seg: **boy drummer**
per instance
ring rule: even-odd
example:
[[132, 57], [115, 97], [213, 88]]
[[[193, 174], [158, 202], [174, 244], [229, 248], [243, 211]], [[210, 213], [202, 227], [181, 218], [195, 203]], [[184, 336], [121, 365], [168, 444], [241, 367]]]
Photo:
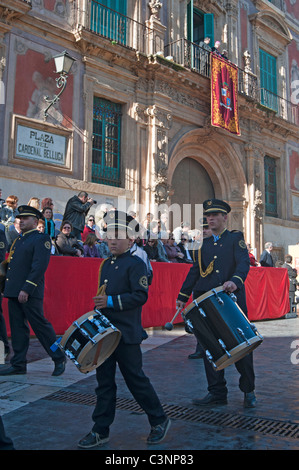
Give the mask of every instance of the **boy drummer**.
[[148, 286], [146, 265], [141, 259], [130, 254], [131, 240], [138, 231], [139, 227], [135, 220], [124, 212], [116, 211], [110, 211], [104, 217], [107, 227], [107, 242], [112, 255], [101, 264], [99, 276], [99, 290], [94, 299], [95, 305], [111, 322], [122, 334], [120, 342], [113, 354], [101, 365], [97, 368], [96, 373], [98, 385], [96, 389], [97, 401], [95, 409], [92, 416], [94, 423], [92, 431], [79, 442], [78, 447], [86, 449], [102, 445], [109, 441], [109, 429], [114, 419], [116, 406], [116, 390], [115, 375], [117, 363], [129, 389], [137, 402], [147, 414], [151, 429], [150, 433], [147, 439], [147, 444], [155, 444], [161, 442], [165, 437], [170, 425], [170, 421], [165, 414], [155, 390], [142, 370], [142, 354], [140, 346], [142, 339], [141, 310], [148, 298]]

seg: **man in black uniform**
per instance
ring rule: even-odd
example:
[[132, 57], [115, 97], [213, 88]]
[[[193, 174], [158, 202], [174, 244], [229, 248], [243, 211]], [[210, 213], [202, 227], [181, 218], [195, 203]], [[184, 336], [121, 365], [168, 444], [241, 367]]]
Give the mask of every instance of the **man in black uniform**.
[[99, 289], [94, 301], [96, 306], [122, 334], [120, 343], [110, 357], [96, 369], [96, 374], [98, 385], [96, 389], [97, 403], [92, 417], [95, 424], [90, 433], [80, 440], [78, 446], [86, 449], [102, 445], [109, 441], [109, 429], [114, 420], [116, 405], [116, 393], [117, 389], [115, 381], [116, 363], [117, 363], [128, 387], [137, 402], [143, 409], [147, 415], [151, 427], [151, 431], [147, 439], [147, 444], [155, 444], [160, 442], [164, 439], [170, 425], [170, 421], [165, 414], [158, 397], [149, 380], [142, 370], [142, 354], [140, 346], [142, 339], [141, 311], [148, 298], [148, 282], [146, 265], [139, 257], [133, 256], [130, 252], [131, 241], [138, 229], [138, 225], [133, 218], [120, 211], [109, 211], [104, 218], [107, 225], [108, 246], [112, 255], [101, 264], [99, 275]]
[[[194, 263], [188, 274], [177, 299], [177, 306], [183, 309], [193, 291], [193, 298], [197, 298], [212, 289], [221, 286], [227, 292], [234, 292], [237, 298], [237, 302], [243, 312], [247, 315], [245, 288], [244, 283], [250, 268], [249, 256], [242, 233], [237, 231], [228, 231], [226, 228], [227, 214], [232, 210], [226, 202], [211, 198], [203, 203], [204, 212], [213, 236], [204, 239], [201, 249], [194, 253]], [[208, 384], [208, 395], [202, 399], [193, 400], [194, 404], [201, 406], [227, 403], [227, 389], [223, 370], [217, 372], [205, 356], [204, 359], [205, 368]], [[244, 393], [244, 407], [254, 407], [256, 403], [255, 391], [255, 380], [252, 353], [249, 354], [234, 364], [240, 374], [239, 387]]]
[[[8, 340], [6, 327], [5, 320], [3, 316], [2, 303], [2, 293], [1, 295], [3, 285], [5, 280], [5, 275], [3, 272], [3, 278], [1, 272], [0, 291], [0, 341], [3, 341], [4, 345], [5, 358], [9, 353], [10, 351]], [[6, 236], [4, 231], [0, 230], [0, 263], [2, 263], [5, 259], [6, 254], [7, 250], [7, 245], [8, 247]]]
[[0, 370], [0, 375], [26, 374], [27, 361], [26, 357], [29, 345], [30, 330], [27, 322], [29, 322], [35, 334], [44, 348], [54, 361], [55, 367], [52, 375], [57, 376], [62, 374], [65, 369], [65, 357], [61, 349], [54, 352], [49, 348], [56, 340], [56, 334], [51, 324], [44, 316], [43, 307], [44, 285], [44, 274], [49, 264], [51, 249], [51, 241], [48, 235], [40, 233], [37, 229], [38, 221], [42, 216], [40, 212], [33, 207], [24, 205], [18, 207], [20, 222], [21, 234], [15, 241], [10, 250], [7, 274], [5, 283], [4, 296], [8, 298], [9, 317], [11, 329], [11, 337], [14, 354], [11, 360], [11, 367]]

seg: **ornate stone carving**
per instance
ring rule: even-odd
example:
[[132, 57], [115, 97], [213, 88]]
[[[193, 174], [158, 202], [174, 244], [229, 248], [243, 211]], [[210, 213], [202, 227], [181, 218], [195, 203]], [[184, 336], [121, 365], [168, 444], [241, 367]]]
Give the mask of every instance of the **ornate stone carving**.
[[263, 216], [263, 212], [264, 206], [262, 198], [262, 193], [261, 191], [257, 189], [255, 192], [255, 196], [253, 208], [252, 213], [253, 211], [253, 215], [258, 221], [262, 221]]
[[149, 117], [157, 119], [156, 120], [156, 124], [159, 128], [160, 127], [167, 129], [170, 129], [172, 124], [172, 118], [171, 114], [166, 112], [166, 111], [159, 108], [155, 105], [148, 107], [145, 112]]
[[148, 5], [150, 9], [151, 14], [151, 18], [150, 19], [154, 18], [160, 20], [159, 16], [160, 12], [160, 8], [161, 9], [163, 4], [158, 0], [153, 0], [149, 2]]

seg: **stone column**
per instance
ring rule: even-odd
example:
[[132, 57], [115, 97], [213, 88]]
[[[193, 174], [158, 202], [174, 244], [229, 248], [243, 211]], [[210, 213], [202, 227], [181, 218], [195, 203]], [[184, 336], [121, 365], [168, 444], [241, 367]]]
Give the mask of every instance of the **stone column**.
[[249, 239], [245, 240], [251, 244], [252, 248], [256, 248], [256, 254], [258, 260], [263, 248], [263, 212], [262, 185], [262, 181], [261, 177], [262, 171], [263, 154], [262, 149], [250, 143], [248, 143], [245, 147], [247, 167], [247, 176], [249, 200], [248, 211], [248, 220], [249, 224], [248, 231]]
[[161, 52], [164, 56], [164, 40], [166, 28], [161, 22], [159, 16], [160, 9], [162, 8], [162, 3], [158, 0], [153, 0], [148, 3], [150, 10], [151, 14], [150, 19], [146, 21], [146, 25], [148, 29], [148, 55], [153, 55]]
[[166, 204], [169, 198], [169, 194], [170, 188], [167, 175], [168, 171], [168, 133], [172, 123], [172, 117], [166, 110], [154, 105], [147, 108], [146, 113], [150, 117], [149, 126], [149, 159], [150, 179], [149, 184], [151, 188], [150, 211], [156, 215], [157, 207], [162, 204]]

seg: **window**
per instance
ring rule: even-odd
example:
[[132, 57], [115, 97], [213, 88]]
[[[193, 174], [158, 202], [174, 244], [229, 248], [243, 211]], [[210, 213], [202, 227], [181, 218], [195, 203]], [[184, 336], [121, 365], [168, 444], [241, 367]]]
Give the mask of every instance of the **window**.
[[266, 156], [264, 160], [265, 187], [265, 214], [274, 217], [278, 217], [277, 210], [277, 196], [276, 173], [276, 159]]
[[91, 5], [91, 30], [121, 44], [125, 45], [126, 43], [127, 26], [126, 7], [126, 2], [123, 0], [100, 0], [100, 2], [92, 0]]
[[191, 0], [187, 6], [188, 38], [188, 40], [198, 45], [206, 37], [210, 37], [211, 41], [210, 42], [211, 48], [214, 44], [214, 14], [206, 14], [195, 8], [193, 8], [193, 0]]
[[94, 100], [93, 119], [93, 137], [92, 160], [92, 182], [116, 186], [120, 186], [120, 146], [121, 124], [121, 105], [109, 101], [95, 96]]
[[261, 98], [261, 104], [277, 112], [278, 110], [277, 87], [277, 71], [276, 58], [268, 53], [261, 49], [260, 50], [260, 76]]

